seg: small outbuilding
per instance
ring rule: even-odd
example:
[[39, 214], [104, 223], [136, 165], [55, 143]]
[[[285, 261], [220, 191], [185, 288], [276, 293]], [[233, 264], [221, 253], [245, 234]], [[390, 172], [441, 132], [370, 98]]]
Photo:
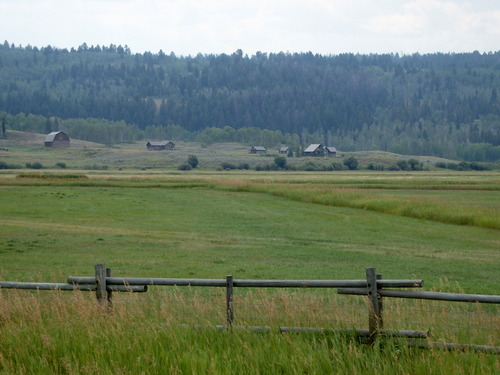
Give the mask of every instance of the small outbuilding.
[[175, 150], [175, 144], [171, 141], [152, 142], [148, 141], [146, 145], [148, 150], [157, 150], [155, 151], [164, 150]]
[[332, 146], [327, 146], [329, 147], [325, 147], [326, 152], [328, 156], [336, 156], [337, 152], [337, 149], [336, 148]]
[[45, 139], [44, 143], [46, 147], [69, 147], [70, 145], [70, 139], [67, 134], [61, 131], [55, 131], [57, 132], [52, 132], [48, 134], [45, 138]]
[[285, 146], [284, 147], [280, 147], [278, 151], [279, 151], [279, 154], [288, 154], [289, 150], [289, 147]]
[[250, 153], [265, 154], [267, 153], [267, 149], [265, 147], [261, 146], [254, 146], [250, 149]]
[[312, 144], [304, 150], [304, 154], [307, 156], [321, 156], [323, 153], [323, 148], [321, 144]]

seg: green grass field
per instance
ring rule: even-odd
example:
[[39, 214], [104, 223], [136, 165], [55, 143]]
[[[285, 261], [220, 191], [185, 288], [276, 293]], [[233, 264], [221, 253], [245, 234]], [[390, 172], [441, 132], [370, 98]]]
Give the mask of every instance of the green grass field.
[[[387, 279], [424, 278], [425, 289], [498, 295], [498, 272], [500, 268], [500, 174], [496, 172], [327, 172], [220, 172], [207, 170], [182, 172], [168, 170], [140, 171], [128, 169], [121, 171], [44, 170], [40, 171], [3, 171], [0, 175], [0, 279], [11, 281], [43, 281], [64, 282], [67, 276], [92, 276], [95, 263], [105, 263], [118, 276], [201, 278], [224, 278], [228, 273], [239, 279], [364, 279], [366, 267], [374, 267]], [[499, 368], [498, 355], [416, 350], [391, 342], [379, 350], [359, 345], [346, 338], [328, 334], [310, 335], [257, 334], [245, 331], [234, 333], [180, 328], [186, 310], [192, 312], [205, 323], [225, 324], [203, 314], [210, 309], [204, 303], [204, 292], [185, 302], [185, 292], [153, 289], [146, 294], [118, 295], [112, 319], [98, 308], [90, 295], [3, 290], [0, 295], [0, 373], [122, 374], [131, 373], [331, 373], [494, 374]], [[483, 345], [500, 345], [498, 309], [486, 309], [491, 324]], [[292, 291], [277, 298], [283, 306], [299, 297]], [[263, 306], [261, 314], [273, 316], [277, 306]], [[314, 292], [312, 302], [323, 299], [328, 292]], [[319, 316], [325, 306], [317, 307]]]
[[[413, 176], [387, 174], [382, 187], [366, 188], [366, 174], [271, 174], [258, 173], [236, 174], [212, 173], [154, 176], [104, 174], [84, 179], [63, 179], [17, 178], [13, 175], [2, 175], [0, 201], [2, 212], [0, 245], [3, 278], [29, 279], [89, 272], [95, 263], [107, 263], [117, 274], [149, 276], [214, 278], [232, 274], [239, 278], [277, 278], [310, 279], [363, 278], [364, 267], [373, 266], [386, 278], [424, 278], [428, 288], [436, 287], [443, 278], [458, 284], [466, 291], [480, 293], [495, 293], [497, 289], [497, 273], [499, 264], [499, 193], [495, 188], [498, 174], [478, 175], [480, 183], [471, 184], [468, 175], [447, 175], [445, 184], [429, 175], [408, 185]], [[463, 186], [447, 188], [450, 179], [463, 181]], [[426, 188], [430, 180], [435, 180], [431, 188]]]

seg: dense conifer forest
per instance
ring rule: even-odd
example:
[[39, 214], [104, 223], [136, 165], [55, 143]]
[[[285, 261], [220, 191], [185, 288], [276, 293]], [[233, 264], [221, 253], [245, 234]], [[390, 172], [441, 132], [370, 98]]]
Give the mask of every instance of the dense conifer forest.
[[235, 141], [272, 146], [286, 144], [296, 147], [310, 143], [323, 143], [345, 151], [378, 150], [417, 155], [432, 155], [471, 161], [495, 161], [500, 159], [500, 52], [414, 55], [383, 54], [346, 54], [326, 56], [309, 53], [257, 53], [249, 57], [239, 50], [232, 54], [185, 56], [177, 56], [173, 53], [132, 53], [127, 46], [88, 46], [84, 44], [71, 50], [48, 47], [16, 46], [6, 41], [0, 47], [0, 115], [8, 128], [41, 132], [70, 129], [73, 137], [105, 143], [133, 141], [142, 137], [161, 139], [196, 140], [206, 144], [222, 141]]

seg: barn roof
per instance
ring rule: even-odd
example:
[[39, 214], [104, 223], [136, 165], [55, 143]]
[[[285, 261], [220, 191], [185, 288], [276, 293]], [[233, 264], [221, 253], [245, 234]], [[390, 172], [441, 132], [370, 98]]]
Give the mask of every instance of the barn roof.
[[266, 151], [266, 148], [262, 146], [254, 146], [251, 148], [257, 151]]
[[171, 141], [165, 141], [155, 142], [149, 141], [148, 144], [152, 146], [165, 146], [169, 144], [170, 143], [174, 143]]
[[326, 150], [331, 153], [336, 153], [337, 151], [337, 149], [333, 146], [330, 146], [326, 147]]
[[54, 131], [56, 132], [52, 132], [45, 136], [45, 142], [53, 142], [56, 136], [61, 133], [66, 135], [66, 134], [60, 131]]

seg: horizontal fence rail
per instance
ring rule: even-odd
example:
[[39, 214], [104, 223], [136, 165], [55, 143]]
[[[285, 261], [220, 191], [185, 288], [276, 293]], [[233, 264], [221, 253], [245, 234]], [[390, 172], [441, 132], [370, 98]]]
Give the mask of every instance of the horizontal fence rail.
[[[52, 283], [34, 282], [0, 281], [0, 288], [5, 289], [20, 289], [43, 290], [50, 290], [73, 291], [77, 290], [84, 291], [96, 291], [97, 285], [94, 278], [92, 283], [77, 284], [75, 283], [69, 284], [61, 283]], [[106, 290], [113, 292], [147, 292], [147, 285], [109, 285]]]
[[[232, 279], [233, 287], [272, 288], [366, 288], [367, 284], [367, 280], [256, 280]], [[169, 286], [218, 287], [226, 287], [226, 279], [193, 279], [171, 278], [146, 278], [124, 277], [106, 277], [105, 281], [107, 285], [146, 285]], [[376, 283], [380, 287], [407, 288], [423, 287], [423, 280], [381, 280]], [[91, 277], [76, 277], [70, 276], [67, 280], [69, 284], [88, 284], [95, 283], [95, 278]]]
[[478, 352], [483, 352], [494, 354], [500, 354], [500, 347], [496, 346], [474, 345], [468, 345], [462, 344], [450, 343], [419, 341], [411, 341], [411, 340], [407, 342], [407, 346], [425, 349], [434, 348], [442, 349], [450, 351], [463, 351], [470, 350]]
[[[231, 329], [236, 329], [260, 332], [272, 332], [274, 329], [281, 333], [299, 333], [303, 332], [322, 333], [338, 333], [347, 335], [352, 334], [361, 337], [369, 338], [372, 334], [368, 329], [341, 329], [329, 328], [307, 327], [287, 327], [281, 326], [277, 328], [273, 328], [268, 326], [232, 326]], [[425, 339], [429, 337], [429, 331], [407, 330], [381, 330], [380, 332], [381, 336], [390, 337], [416, 339]], [[197, 328], [202, 329], [208, 327], [201, 325], [194, 325], [182, 324], [181, 326], [188, 328]], [[215, 328], [221, 330], [227, 330], [229, 327], [225, 325], [216, 325]]]
[[[500, 296], [492, 295], [466, 294], [423, 291], [409, 291], [389, 290], [379, 289], [377, 292], [380, 296], [385, 297], [432, 300], [456, 302], [483, 303], [500, 304]], [[361, 295], [368, 295], [368, 289], [356, 288], [340, 288], [336, 291], [340, 294]]]

